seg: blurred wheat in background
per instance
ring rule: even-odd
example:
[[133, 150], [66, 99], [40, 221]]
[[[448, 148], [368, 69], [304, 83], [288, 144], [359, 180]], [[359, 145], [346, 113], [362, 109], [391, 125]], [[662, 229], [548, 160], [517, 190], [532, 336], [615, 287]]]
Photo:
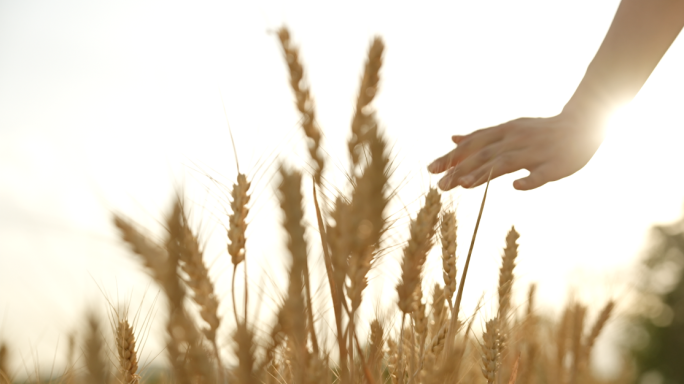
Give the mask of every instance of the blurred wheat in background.
[[[26, 382], [143, 384], [148, 383], [336, 383], [347, 384], [518, 383], [523, 384], [632, 383], [639, 372], [664, 368], [658, 363], [675, 355], [678, 347], [647, 352], [635, 337], [636, 365], [626, 358], [621, 375], [608, 380], [595, 376], [589, 363], [593, 348], [621, 302], [608, 300], [597, 313], [578, 300], [569, 300], [560, 316], [540, 312], [535, 304], [536, 285], [515, 286], [519, 234], [513, 226], [506, 235], [501, 255], [495, 308], [487, 308], [481, 300], [473, 313], [464, 313], [461, 303], [467, 287], [468, 268], [486, 201], [486, 188], [473, 236], [457, 243], [457, 223], [454, 205], [434, 188], [429, 188], [418, 211], [411, 213], [407, 240], [398, 242], [393, 234], [398, 221], [387, 209], [399, 189], [391, 181], [396, 168], [388, 141], [376, 118], [373, 102], [379, 88], [385, 43], [377, 37], [370, 43], [346, 146], [350, 168], [345, 170], [346, 184], [333, 184], [328, 177], [334, 163], [323, 148], [323, 134], [316, 120], [316, 111], [299, 52], [286, 27], [277, 31], [311, 161], [307, 169], [298, 169], [283, 161], [276, 165], [282, 229], [286, 235], [287, 287], [280, 295], [272, 324], [247, 311], [256, 282], [249, 280], [247, 243], [260, 240], [258, 232], [247, 236], [252, 197], [251, 182], [254, 175], [239, 173], [230, 191], [230, 209], [227, 232], [227, 251], [233, 270], [230, 295], [220, 295], [210, 275], [199, 230], [192, 225], [190, 200], [179, 189], [162, 223], [163, 239], [152, 236], [159, 228], [143, 228], [121, 213], [112, 217], [123, 242], [158, 287], [160, 298], [155, 309], [165, 313], [165, 329], [151, 328], [153, 313], [129, 312], [130, 303], [107, 301], [110, 312], [109, 325], [94, 312], [84, 314], [85, 327], [69, 338], [68, 363], [63, 372], [53, 372], [46, 378], [43, 370], [25, 368]], [[372, 317], [360, 316], [372, 269], [377, 267], [379, 260], [393, 252], [401, 261], [393, 312]], [[654, 316], [657, 328], [646, 318], [638, 329], [651, 340], [665, 340], [660, 333], [681, 339], [681, 331], [663, 331], [681, 311], [681, 283], [668, 291], [644, 288], [644, 293], [664, 298]], [[0, 384], [18, 383], [17, 369], [10, 368], [9, 359], [20, 360], [16, 347], [0, 341]], [[440, 247], [443, 280], [433, 285], [424, 278], [426, 263], [434, 247]], [[167, 347], [150, 361], [143, 361], [141, 352], [150, 333], [163, 333]], [[323, 257], [326, 292], [314, 289], [311, 252], [320, 248]], [[683, 249], [680, 226], [659, 229], [663, 248]], [[456, 249], [469, 242], [463, 271], [456, 271]], [[678, 264], [682, 251], [669, 259], [655, 256], [649, 259], [649, 269], [668, 262]], [[243, 298], [236, 297], [236, 274], [244, 272]], [[526, 290], [526, 302], [514, 302], [516, 288]], [[219, 337], [221, 327], [233, 330], [229, 341]], [[313, 230], [306, 222], [307, 211], [317, 217]], [[223, 301], [230, 313], [218, 311]], [[658, 248], [654, 255], [672, 254]]]
[[[307, 383], [429, 384], [434, 383], [630, 383], [635, 374], [627, 363], [621, 376], [608, 381], [594, 377], [589, 364], [592, 349], [619, 302], [607, 301], [599, 313], [591, 313], [583, 303], [571, 299], [559, 318], [538, 311], [535, 305], [535, 285], [529, 286], [526, 303], [513, 302], [520, 234], [512, 227], [506, 236], [501, 258], [495, 310], [478, 305], [474, 313], [464, 313], [460, 307], [465, 290], [469, 262], [486, 199], [486, 192], [461, 276], [456, 269], [457, 227], [455, 210], [437, 190], [430, 187], [418, 212], [411, 215], [408, 241], [392, 244], [396, 222], [386, 209], [397, 192], [390, 180], [395, 169], [391, 150], [372, 107], [378, 89], [384, 49], [383, 39], [375, 38], [370, 45], [359, 89], [347, 147], [350, 167], [346, 172], [347, 185], [332, 185], [325, 176], [331, 162], [322, 148], [323, 138], [297, 47], [285, 27], [277, 31], [311, 160], [309, 169], [301, 170], [281, 161], [277, 174], [282, 227], [286, 235], [287, 289], [281, 293], [274, 324], [248, 314], [249, 292], [255, 286], [246, 273], [250, 257], [245, 244], [260, 239], [246, 236], [251, 195], [249, 174], [239, 173], [231, 191], [227, 249], [234, 269], [230, 295], [222, 298], [215, 290], [198, 231], [191, 224], [188, 199], [179, 191], [162, 224], [165, 234], [161, 240], [147, 234], [155, 230], [142, 228], [120, 213], [113, 216], [122, 239], [161, 291], [158, 309], [166, 312], [166, 329], [150, 329], [150, 314], [128, 313], [128, 303], [108, 302], [111, 314], [109, 328], [93, 313], [85, 315], [87, 327], [70, 339], [68, 364], [62, 374], [53, 372], [47, 381], [70, 383]], [[401, 255], [401, 275], [396, 287], [394, 313], [368, 318], [359, 315], [371, 271], [381, 257], [393, 252]], [[166, 348], [153, 362], [168, 369], [153, 369], [139, 360], [148, 333], [165, 332]], [[323, 254], [327, 289], [324, 298], [312, 288], [311, 251], [320, 247]], [[442, 281], [429, 287], [423, 277], [426, 262], [434, 246], [441, 246]], [[8, 361], [13, 355], [13, 347], [0, 342], [0, 383], [12, 383], [17, 371], [9, 368]], [[235, 277], [239, 268], [244, 269], [244, 298], [236, 298]], [[217, 331], [228, 322], [233, 330], [230, 341], [220, 340]], [[306, 211], [315, 213], [317, 235], [305, 223]], [[220, 300], [230, 300], [231, 314], [219, 313]], [[45, 381], [38, 369], [26, 379], [31, 382]], [[331, 307], [334, 323], [327, 323], [327, 312]], [[315, 247], [310, 242], [314, 239], [321, 243]]]

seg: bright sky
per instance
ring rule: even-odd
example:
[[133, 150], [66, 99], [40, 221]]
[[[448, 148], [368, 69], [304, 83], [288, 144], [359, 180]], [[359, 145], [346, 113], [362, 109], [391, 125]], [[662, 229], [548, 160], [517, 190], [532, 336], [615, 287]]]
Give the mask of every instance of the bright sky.
[[[176, 185], [185, 185], [206, 231], [208, 260], [215, 260], [212, 273], [224, 295], [230, 275], [221, 223], [227, 222], [217, 200], [226, 195], [205, 176], [219, 177], [226, 185], [237, 175], [221, 97], [237, 144], [241, 169], [253, 177], [260, 160], [276, 155], [301, 168], [306, 159], [280, 48], [272, 31], [286, 22], [299, 46], [325, 135], [325, 147], [336, 159], [342, 159], [365, 53], [374, 34], [382, 36], [387, 46], [377, 107], [379, 118], [395, 146], [400, 178], [408, 177], [400, 197], [408, 205], [437, 180], [425, 171], [426, 164], [453, 147], [448, 137], [523, 116], [550, 116], [559, 112], [576, 87], [609, 26], [619, 1], [550, 1], [546, 0], [437, 2], [351, 1], [332, 6], [321, 2], [217, 2], [122, 1], [106, 3], [86, 1], [0, 1], [0, 337], [7, 339], [24, 357], [50, 363], [56, 348], [63, 351], [64, 335], [78, 326], [86, 306], [103, 301], [98, 285], [112, 297], [132, 295], [135, 307], [150, 282], [116, 237], [109, 211], [121, 211], [156, 231]], [[483, 290], [493, 295], [503, 238], [512, 224], [521, 232], [517, 290], [520, 303], [530, 282], [538, 282], [540, 306], [557, 312], [572, 291], [597, 307], [609, 296], [621, 297], [632, 283], [629, 274], [637, 264], [649, 226], [679, 218], [684, 197], [684, 178], [677, 176], [684, 158], [681, 144], [684, 138], [684, 41], [677, 40], [636, 99], [615, 118], [606, 141], [592, 161], [576, 175], [531, 192], [514, 191], [510, 183], [521, 174], [500, 178], [492, 183], [466, 290], [466, 308], [472, 308]], [[248, 248], [254, 285], [270, 287], [285, 268], [272, 182], [260, 173], [255, 180], [255, 204]], [[460, 255], [465, 256], [484, 188], [446, 193], [446, 198], [458, 202]], [[389, 258], [380, 264], [370, 292], [383, 292], [382, 302], [391, 302], [399, 266]], [[427, 268], [429, 278], [439, 278], [435, 259]], [[264, 288], [266, 297], [278, 297], [272, 288]]]

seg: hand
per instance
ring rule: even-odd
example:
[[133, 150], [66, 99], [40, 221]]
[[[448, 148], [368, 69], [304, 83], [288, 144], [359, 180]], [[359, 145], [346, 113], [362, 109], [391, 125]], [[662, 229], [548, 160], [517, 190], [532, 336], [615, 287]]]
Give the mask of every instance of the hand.
[[479, 130], [464, 136], [456, 135], [451, 138], [458, 145], [455, 149], [431, 163], [428, 167], [428, 171], [436, 174], [448, 171], [438, 184], [441, 189], [446, 191], [460, 185], [466, 188], [473, 188], [486, 182], [492, 168], [492, 179], [522, 169], [530, 170], [530, 175], [515, 181], [512, 186], [519, 190], [529, 190], [537, 188], [549, 182], [561, 179], [575, 173], [587, 163], [598, 149], [603, 139], [604, 119], [580, 117], [576, 114], [565, 112], [557, 116], [546, 118], [521, 118], [497, 126]]

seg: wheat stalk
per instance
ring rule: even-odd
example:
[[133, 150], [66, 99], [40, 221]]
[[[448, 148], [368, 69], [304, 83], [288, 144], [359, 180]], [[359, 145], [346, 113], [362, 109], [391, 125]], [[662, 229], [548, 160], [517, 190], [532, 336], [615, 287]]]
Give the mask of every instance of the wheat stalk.
[[252, 331], [247, 328], [246, 324], [243, 322], [238, 324], [233, 336], [235, 354], [238, 360], [238, 366], [236, 372], [237, 383], [244, 384], [250, 384], [258, 381], [254, 371], [256, 346], [253, 339], [254, 336]]

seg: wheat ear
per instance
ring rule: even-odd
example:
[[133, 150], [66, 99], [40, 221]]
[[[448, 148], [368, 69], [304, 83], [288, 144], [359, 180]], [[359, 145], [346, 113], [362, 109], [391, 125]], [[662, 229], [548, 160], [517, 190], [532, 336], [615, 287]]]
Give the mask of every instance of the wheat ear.
[[284, 56], [287, 64], [290, 76], [290, 84], [296, 99], [296, 106], [302, 116], [301, 123], [304, 132], [308, 139], [308, 147], [310, 155], [316, 164], [314, 171], [314, 178], [317, 184], [321, 184], [325, 162], [321, 147], [321, 142], [322, 134], [316, 123], [314, 104], [310, 94], [310, 90], [303, 80], [304, 78], [304, 70], [299, 58], [299, 50], [291, 43], [290, 34], [286, 27], [283, 27], [278, 30], [277, 34], [282, 47]]
[[[302, 291], [304, 287], [302, 277], [307, 256], [307, 245], [304, 237], [305, 231], [303, 224], [303, 215], [301, 187], [301, 175], [296, 171], [288, 171], [285, 167], [281, 167], [280, 172], [282, 178], [279, 188], [280, 206], [284, 214], [283, 226], [288, 236], [287, 246], [292, 260], [290, 268], [288, 294], [284, 307], [285, 314], [283, 318], [285, 325], [285, 330], [294, 345], [295, 365], [295, 382], [301, 382], [304, 377], [308, 352], [306, 348], [306, 321], [301, 320], [307, 318]], [[313, 323], [308, 326], [313, 327]]]
[[386, 148], [386, 143], [378, 129], [374, 127], [368, 136], [367, 145], [371, 158], [361, 176], [357, 178], [355, 186], [352, 192], [352, 197], [347, 224], [351, 224], [351, 227], [344, 228], [352, 239], [348, 261], [348, 274], [351, 282], [347, 287], [346, 291], [351, 303], [351, 310], [348, 324], [350, 339], [349, 353], [353, 352], [353, 341], [355, 337], [355, 316], [362, 300], [362, 293], [367, 286], [367, 275], [372, 266], [385, 225], [384, 211], [388, 203], [386, 191], [388, 179], [388, 168], [389, 160]]
[[167, 291], [174, 288], [167, 286], [168, 280], [168, 275], [173, 272], [167, 263], [168, 255], [163, 248], [136, 229], [128, 220], [121, 216], [114, 214], [114, 224], [119, 230], [124, 241], [129, 244], [133, 252], [139, 256], [151, 277]]
[[203, 346], [201, 335], [193, 322], [186, 313], [184, 305], [185, 291], [181, 285], [181, 280], [178, 274], [178, 268], [182, 260], [188, 258], [189, 248], [187, 233], [188, 229], [184, 213], [182, 199], [179, 194], [173, 205], [172, 210], [166, 222], [169, 233], [165, 246], [168, 256], [167, 262], [169, 272], [166, 277], [166, 285], [171, 289], [166, 292], [170, 304], [169, 309], [170, 313], [167, 328], [170, 337], [167, 349], [177, 374], [181, 373], [182, 377], [194, 377], [194, 380], [211, 380], [213, 375], [210, 359]]
[[123, 384], [138, 384], [140, 380], [138, 373], [137, 375], [138, 363], [137, 354], [135, 349], [136, 343], [133, 330], [127, 319], [119, 319], [116, 329], [116, 342], [119, 365], [119, 367], [122, 378]]
[[353, 314], [360, 305], [363, 291], [367, 285], [367, 274], [371, 267], [382, 234], [385, 228], [385, 221], [384, 212], [388, 202], [387, 193], [389, 157], [387, 151], [387, 143], [376, 127], [368, 134], [367, 146], [371, 157], [361, 176], [357, 178], [355, 187], [352, 192], [352, 197], [349, 209], [349, 219], [347, 223], [350, 227], [345, 228], [352, 240], [348, 265], [348, 274], [351, 280], [347, 290]]
[[446, 320], [448, 315], [445, 311], [445, 289], [442, 289], [440, 285], [436, 283], [433, 290], [432, 301], [432, 322], [430, 326], [429, 332], [432, 338], [439, 333]]
[[[331, 243], [329, 240], [328, 231], [324, 223], [320, 207], [318, 202], [315, 183], [313, 185], [313, 197], [319, 231], [328, 281], [330, 286], [333, 308], [335, 317], [336, 335], [339, 353], [339, 362], [340, 380], [343, 384], [347, 382], [347, 352], [342, 329], [342, 308], [344, 276], [347, 270], [338, 270], [344, 266], [339, 265], [333, 269], [333, 260], [331, 252]], [[337, 202], [342, 205], [341, 199]], [[338, 251], [338, 264], [339, 262], [339, 249]]]
[[410, 224], [410, 238], [403, 250], [402, 267], [402, 273], [400, 282], [396, 287], [399, 298], [398, 307], [405, 314], [411, 313], [413, 309], [413, 300], [416, 289], [420, 283], [420, 277], [427, 255], [433, 244], [433, 239], [436, 229], [437, 220], [441, 205], [440, 196], [436, 189], [431, 188], [428, 193], [424, 204], [421, 208], [416, 217]]
[[369, 48], [368, 55], [357, 99], [355, 111], [351, 126], [351, 136], [348, 142], [348, 149], [351, 159], [351, 163], [353, 167], [358, 165], [360, 156], [362, 152], [362, 144], [364, 135], [371, 129], [376, 126], [374, 112], [367, 109], [377, 94], [379, 79], [379, 72], [382, 65], [383, 58], [384, 44], [380, 38], [376, 37]]
[[443, 277], [445, 285], [444, 292], [444, 296], [451, 310], [453, 304], [453, 296], [456, 290], [456, 274], [457, 276], [456, 263], [457, 233], [457, 224], [455, 211], [449, 210], [442, 213], [440, 220], [440, 235], [442, 250], [442, 255]]
[[502, 264], [500, 268], [498, 291], [499, 304], [498, 315], [501, 322], [505, 322], [506, 317], [510, 306], [510, 300], [512, 287], [514, 276], [513, 272], [516, 265], [515, 263], [517, 256], [518, 245], [516, 242], [520, 236], [513, 226], [506, 236], [506, 245], [502, 257]]
[[417, 357], [420, 361], [416, 360], [416, 362], [412, 368], [412, 379], [422, 370], [424, 353], [425, 349], [425, 341], [427, 337], [427, 330], [428, 320], [425, 313], [426, 307], [422, 300], [422, 291], [421, 284], [418, 284], [414, 297], [414, 309], [412, 313], [415, 337], [415, 341], [417, 344]]
[[483, 335], [483, 342], [481, 347], [482, 353], [482, 365], [481, 370], [488, 384], [492, 384], [495, 382], [500, 362], [499, 340], [498, 321], [497, 318], [487, 321], [485, 331]]
[[370, 344], [368, 358], [368, 366], [375, 383], [382, 383], [382, 366], [384, 342], [384, 331], [381, 323], [375, 318], [370, 325]]
[[499, 306], [498, 308], [499, 344], [500, 353], [503, 354], [507, 347], [508, 341], [508, 330], [509, 332], [507, 317], [510, 306], [512, 286], [513, 286], [515, 262], [518, 254], [517, 250], [518, 246], [516, 242], [519, 236], [514, 227], [511, 227], [506, 237], [506, 245], [503, 252], [502, 259], [502, 263], [500, 270], [498, 290]]
[[[140, 232], [122, 216], [114, 215], [114, 223], [119, 228], [123, 240], [131, 246], [133, 252], [137, 254], [150, 275], [162, 288], [169, 302], [169, 319], [167, 323], [167, 330], [169, 337], [167, 341], [167, 352], [178, 381], [184, 382], [187, 380], [184, 359], [180, 350], [184, 340], [186, 324], [182, 303], [185, 296], [184, 290], [180, 283], [176, 273], [179, 258], [170, 256], [168, 249], [170, 247], [177, 251], [178, 245], [174, 245], [170, 235], [168, 240], [166, 249], [155, 243]], [[169, 219], [170, 222], [175, 214], [180, 214], [180, 207], [175, 207]], [[177, 252], [172, 253], [177, 256]]]
[[[291, 44], [290, 33], [286, 27], [283, 27], [277, 32], [290, 74], [290, 84], [296, 99], [296, 105], [302, 116], [301, 123], [302, 128], [308, 139], [308, 147], [310, 155], [316, 164], [314, 171], [314, 184], [321, 185], [323, 172], [325, 163], [321, 148], [321, 141], [322, 135], [320, 130], [316, 124], [314, 104], [310, 94], [310, 90], [303, 80], [304, 76], [304, 70], [299, 58], [299, 53], [297, 48]], [[312, 344], [315, 353], [318, 353], [318, 343], [314, 327], [310, 282], [309, 278], [308, 261], [305, 259], [303, 263], [306, 306], [310, 325], [310, 332]]]
[[179, 263], [184, 272], [187, 274], [186, 283], [192, 290], [194, 294], [192, 298], [200, 308], [200, 315], [209, 327], [202, 330], [207, 339], [212, 344], [217, 364], [219, 381], [223, 382], [222, 367], [216, 335], [218, 329], [220, 325], [220, 319], [218, 315], [218, 300], [215, 293], [214, 286], [209, 277], [208, 270], [203, 260], [203, 254], [196, 236], [189, 227], [185, 213], [181, 210], [181, 223], [182, 227], [178, 234], [182, 250], [179, 254]]
[[251, 185], [244, 174], [238, 173], [236, 181], [233, 185], [231, 191], [231, 200], [230, 204], [231, 212], [229, 215], [229, 227], [227, 233], [228, 240], [227, 251], [231, 257], [231, 261], [233, 265], [233, 272], [231, 286], [231, 294], [235, 319], [238, 323], [238, 318], [235, 299], [235, 279], [238, 265], [244, 262], [243, 266], [245, 283], [244, 293], [245, 297], [244, 308], [245, 321], [247, 321], [248, 299], [248, 287], [246, 257], [246, 237], [247, 223], [246, 219], [249, 212], [248, 205], [251, 197], [249, 191]]

